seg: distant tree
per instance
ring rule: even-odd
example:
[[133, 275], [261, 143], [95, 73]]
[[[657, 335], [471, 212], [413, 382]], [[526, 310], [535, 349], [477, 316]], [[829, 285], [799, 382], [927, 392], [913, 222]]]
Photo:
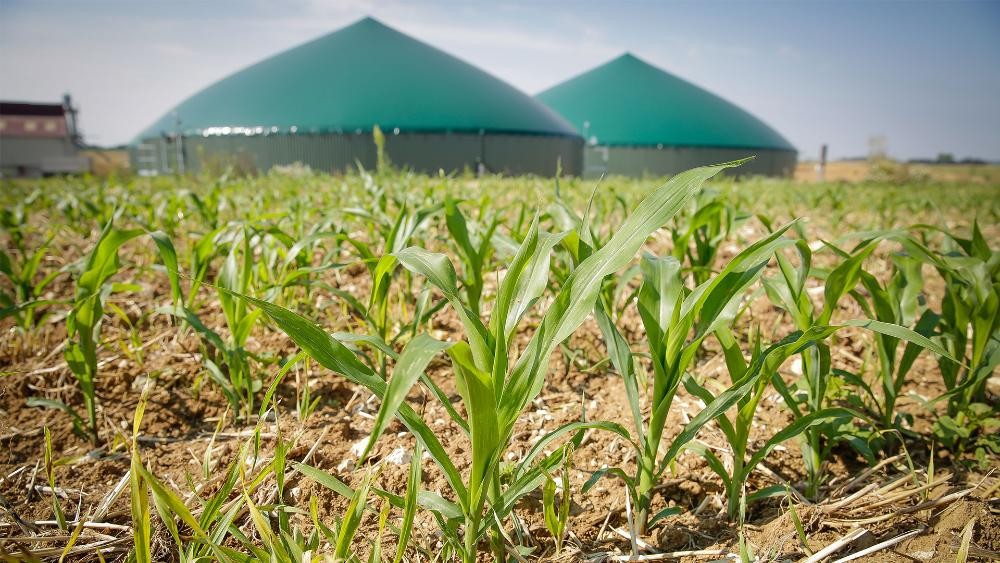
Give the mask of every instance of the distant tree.
[[955, 162], [954, 154], [950, 153], [939, 153], [936, 162], [940, 164], [951, 164]]
[[868, 142], [868, 160], [875, 161], [886, 159], [888, 155], [888, 145], [886, 137], [882, 135], [870, 136]]

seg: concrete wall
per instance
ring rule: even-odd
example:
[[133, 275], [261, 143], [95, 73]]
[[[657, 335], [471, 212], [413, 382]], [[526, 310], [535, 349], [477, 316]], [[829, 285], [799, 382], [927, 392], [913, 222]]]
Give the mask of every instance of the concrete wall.
[[732, 175], [742, 175], [791, 176], [795, 169], [797, 152], [768, 149], [741, 149], [698, 147], [633, 147], [617, 146], [607, 147], [586, 147], [584, 154], [584, 178], [598, 177], [602, 174], [632, 176], [663, 176], [672, 175], [698, 166], [721, 163], [756, 155], [756, 159], [726, 172]]
[[[524, 174], [554, 176], [559, 160], [566, 175], [580, 175], [583, 165], [582, 138], [498, 134], [436, 133], [406, 133], [398, 135], [386, 132], [386, 152], [393, 165], [428, 173], [461, 171], [466, 168], [475, 171], [480, 161], [489, 172], [515, 175]], [[342, 172], [359, 164], [371, 170], [376, 165], [376, 149], [370, 133], [355, 134], [318, 134], [188, 137], [183, 140], [183, 162], [185, 171], [198, 171], [204, 168], [232, 165], [263, 172], [274, 166], [301, 162], [318, 171]], [[145, 170], [168, 174], [177, 170], [177, 141], [153, 138], [130, 149], [133, 168], [141, 173]]]
[[22, 137], [0, 136], [0, 174], [6, 177], [19, 176], [39, 177], [43, 175], [86, 171], [89, 163], [87, 159], [77, 156], [77, 149], [68, 138]]

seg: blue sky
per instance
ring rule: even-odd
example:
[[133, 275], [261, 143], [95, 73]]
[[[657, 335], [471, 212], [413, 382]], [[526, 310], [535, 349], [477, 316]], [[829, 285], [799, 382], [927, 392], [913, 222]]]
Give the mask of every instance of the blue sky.
[[1000, 160], [1000, 2], [808, 1], [673, 2], [543, 1], [517, 3], [344, 0], [232, 1], [0, 0], [0, 99], [53, 101], [69, 90], [80, 105], [82, 127], [89, 141], [104, 145], [123, 143], [187, 96], [234, 71], [268, 56], [369, 15], [479, 66], [532, 94], [628, 51], [743, 106], [785, 135], [805, 157], [816, 156], [820, 143], [828, 142], [833, 157], [865, 155], [870, 137], [883, 135], [891, 155], [902, 158], [933, 156], [942, 152]]

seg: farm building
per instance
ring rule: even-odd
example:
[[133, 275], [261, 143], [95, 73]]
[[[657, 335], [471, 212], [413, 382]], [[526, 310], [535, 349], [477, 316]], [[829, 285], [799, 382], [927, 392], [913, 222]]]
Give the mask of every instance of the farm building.
[[0, 177], [36, 177], [48, 175], [83, 172], [89, 170], [89, 160], [79, 155], [79, 139], [76, 132], [74, 111], [67, 96], [62, 104], [53, 104], [10, 102], [0, 102]]
[[593, 177], [603, 173], [636, 176], [645, 174], [668, 175], [696, 166], [733, 160], [754, 154], [757, 158], [737, 169], [742, 174], [788, 176], [794, 171], [797, 154], [795, 148], [776, 131], [752, 115], [724, 99], [656, 67], [630, 54], [624, 55], [538, 94], [537, 98], [562, 116], [582, 132], [587, 142], [584, 152], [584, 175]]
[[536, 100], [482, 70], [367, 17], [347, 27], [271, 57], [227, 77], [187, 99], [137, 136], [131, 147], [133, 166], [141, 173], [149, 174], [198, 169], [219, 161], [263, 171], [277, 165], [300, 162], [322, 171], [341, 171], [359, 164], [371, 168], [377, 163], [372, 129], [377, 125], [384, 132], [387, 157], [396, 165], [426, 172], [482, 169], [493, 173], [554, 175], [559, 161], [565, 173], [580, 174], [583, 140], [571, 125]]

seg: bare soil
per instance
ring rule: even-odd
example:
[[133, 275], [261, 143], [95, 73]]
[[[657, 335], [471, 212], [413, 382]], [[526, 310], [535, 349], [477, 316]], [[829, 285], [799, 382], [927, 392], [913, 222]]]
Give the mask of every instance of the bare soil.
[[[27, 338], [5, 321], [0, 356], [0, 546], [9, 553], [66, 545], [58, 530], [44, 522], [54, 518], [44, 464], [44, 428], [49, 428], [56, 462], [54, 477], [67, 518], [90, 518], [105, 499], [114, 498], [95, 524], [112, 526], [86, 532], [89, 541], [101, 534], [117, 537], [131, 521], [128, 489], [112, 494], [128, 469], [132, 419], [143, 386], [154, 381], [139, 440], [141, 456], [155, 476], [181, 492], [198, 485], [211, 492], [252, 431], [255, 421], [235, 423], [223, 396], [203, 374], [197, 335], [162, 315], [140, 315], [169, 300], [169, 291], [161, 277], [122, 272], [121, 279], [137, 279], [142, 291], [115, 298], [124, 310], [134, 312], [141, 355], [127, 346], [133, 330], [118, 317], [106, 318], [98, 389], [101, 436], [108, 445], [98, 450], [73, 432], [72, 420], [64, 411], [28, 406], [31, 397], [59, 400], [83, 413], [82, 400], [62, 359], [63, 324], [57, 315]], [[839, 552], [839, 556], [916, 530], [916, 535], [859, 561], [952, 561], [964, 526], [973, 519], [973, 558], [1000, 551], [996, 474], [930, 450], [929, 441], [910, 441], [908, 455], [864, 477], [867, 464], [848, 446], [836, 448], [829, 460], [828, 481], [820, 498], [795, 502], [809, 545], [804, 547], [795, 531], [787, 497], [749, 505], [745, 537], [756, 554], [767, 559], [798, 559], [840, 539], [860, 525], [868, 532]], [[286, 379], [277, 396], [277, 420], [263, 420], [261, 452], [248, 462], [248, 473], [271, 458], [277, 436], [293, 442], [288, 459], [305, 460], [353, 485], [361, 479], [351, 447], [369, 435], [379, 402], [363, 389], [311, 363], [298, 380]], [[601, 559], [601, 554], [628, 553], [625, 488], [616, 479], [603, 479], [585, 495], [579, 489], [595, 470], [607, 465], [634, 472], [635, 457], [619, 437], [595, 431], [588, 433], [573, 458], [571, 534], [563, 553], [556, 555], [543, 522], [539, 492], [526, 498], [516, 510], [536, 554], [554, 560]], [[524, 455], [539, 437], [565, 423], [582, 419], [615, 421], [629, 428], [630, 415], [621, 378], [601, 363], [605, 350], [596, 326], [589, 320], [566, 344], [576, 359], [556, 353], [546, 385], [521, 419], [508, 450], [512, 461]], [[654, 512], [673, 505], [683, 513], [665, 519], [641, 540], [657, 551], [718, 550], [719, 556], [739, 551], [739, 530], [726, 519], [721, 485], [699, 456], [685, 452], [664, 479], [654, 500]], [[470, 455], [466, 437], [433, 398], [415, 390], [408, 400], [439, 435], [460, 470], [466, 471]], [[797, 443], [793, 440], [773, 452], [747, 486], [753, 490], [777, 484], [802, 485], [804, 474]], [[348, 501], [313, 481], [292, 472], [283, 502], [305, 509], [314, 498], [323, 520], [341, 516]], [[764, 399], [752, 437], [756, 447], [791, 420], [775, 392]], [[870, 343], [860, 331], [843, 334], [835, 347], [834, 367], [859, 371]], [[288, 358], [296, 347], [273, 327], [259, 326], [250, 341], [250, 351]], [[942, 391], [935, 361], [923, 356], [904, 391], [931, 398]], [[776, 327], [766, 339], [779, 339], [788, 329], [781, 312], [762, 299], [753, 304], [744, 326]], [[681, 391], [668, 418], [666, 444], [701, 409], [701, 402]], [[710, 341], [695, 370], [696, 376], [719, 386], [727, 382], [724, 365], [714, 342]], [[413, 449], [413, 438], [395, 421], [378, 444], [373, 463], [387, 458], [396, 448]], [[406, 486], [407, 464], [384, 463], [378, 485], [401, 494]], [[430, 552], [441, 546], [431, 517], [420, 514], [414, 534], [417, 544]], [[446, 309], [433, 320], [434, 337], [460, 339], [458, 320]], [[927, 434], [932, 417], [916, 400], [904, 400], [899, 409], [913, 416], [915, 433]], [[320, 401], [317, 410], [302, 421], [295, 416], [295, 396], [306, 384]], [[439, 358], [427, 373], [457, 402], [449, 364]], [[448, 496], [446, 482], [430, 459], [424, 461], [423, 488]], [[162, 525], [155, 524], [161, 562], [175, 559]], [[635, 343], [643, 338], [636, 314], [628, 313], [624, 333]], [[724, 452], [725, 443], [717, 428], [709, 426], [699, 439]], [[329, 281], [342, 287], [365, 288], [366, 281], [342, 273]], [[327, 320], [334, 331], [353, 323], [332, 306]], [[108, 560], [124, 560], [130, 539], [125, 536], [106, 556]], [[224, 326], [220, 310], [207, 307], [200, 313], [210, 326]], [[73, 289], [65, 278], [51, 287], [54, 299], [70, 297]], [[921, 489], [927, 474], [908, 467], [925, 468], [934, 460], [934, 487]], [[258, 503], [274, 502], [272, 487], [256, 491]], [[275, 366], [259, 367], [266, 385], [278, 370]], [[359, 537], [374, 537], [374, 517]], [[41, 533], [55, 538], [49, 542], [23, 539]], [[296, 524], [310, 528], [309, 516], [296, 515]], [[796, 376], [787, 364], [782, 375], [791, 382]], [[123, 263], [142, 263], [146, 256], [124, 258]], [[859, 314], [846, 304], [843, 319]], [[685, 556], [680, 560], [703, 561], [704, 556]]]

